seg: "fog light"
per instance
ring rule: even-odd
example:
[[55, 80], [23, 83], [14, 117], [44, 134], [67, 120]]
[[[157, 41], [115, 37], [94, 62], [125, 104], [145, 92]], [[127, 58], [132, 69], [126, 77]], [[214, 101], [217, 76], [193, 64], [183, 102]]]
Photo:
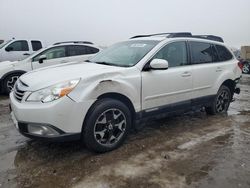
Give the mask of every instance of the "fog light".
[[59, 135], [59, 133], [57, 131], [50, 127], [45, 125], [33, 124], [28, 124], [27, 128], [29, 133], [43, 136], [52, 136]]

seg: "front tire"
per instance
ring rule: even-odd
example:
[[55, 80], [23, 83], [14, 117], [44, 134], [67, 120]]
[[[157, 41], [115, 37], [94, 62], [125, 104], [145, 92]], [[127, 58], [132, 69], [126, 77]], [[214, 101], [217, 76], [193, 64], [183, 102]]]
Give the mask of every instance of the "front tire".
[[84, 124], [83, 135], [83, 139], [85, 144], [87, 148], [93, 151], [101, 153], [113, 150], [119, 147], [124, 141], [127, 136], [132, 124], [131, 114], [127, 106], [123, 103], [117, 100], [106, 98], [107, 99], [102, 99], [96, 102], [89, 112], [85, 123]]
[[211, 115], [220, 114], [227, 112], [228, 109], [232, 98], [232, 94], [230, 90], [227, 86], [223, 85], [222, 85], [219, 90], [211, 106], [207, 107], [205, 107], [206, 112]]

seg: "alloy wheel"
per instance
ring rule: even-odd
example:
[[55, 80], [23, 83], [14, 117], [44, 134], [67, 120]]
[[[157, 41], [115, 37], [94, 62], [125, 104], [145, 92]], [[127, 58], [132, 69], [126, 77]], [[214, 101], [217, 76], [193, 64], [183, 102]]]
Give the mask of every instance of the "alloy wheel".
[[216, 103], [216, 111], [220, 113], [221, 112], [222, 112], [226, 111], [230, 103], [230, 96], [227, 90], [222, 90], [220, 94], [218, 95]]
[[7, 88], [9, 91], [13, 91], [12, 90], [14, 87], [16, 81], [18, 80], [19, 76], [14, 76], [10, 77], [7, 81], [7, 85], [6, 83], [7, 86]]
[[110, 147], [116, 144], [121, 139], [125, 132], [127, 123], [126, 118], [124, 114], [121, 110], [114, 108], [105, 111], [98, 117], [95, 123], [94, 128], [94, 136], [97, 142], [102, 145], [104, 146], [108, 146]]
[[245, 73], [249, 73], [250, 65], [246, 64], [245, 63], [242, 69], [242, 72]]

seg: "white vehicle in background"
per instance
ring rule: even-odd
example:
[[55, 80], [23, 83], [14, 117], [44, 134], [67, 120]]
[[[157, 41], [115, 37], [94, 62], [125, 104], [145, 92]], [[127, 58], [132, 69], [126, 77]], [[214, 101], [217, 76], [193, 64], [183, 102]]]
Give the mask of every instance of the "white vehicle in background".
[[11, 107], [13, 111], [12, 116], [18, 130], [24, 135], [31, 138], [52, 141], [82, 139], [88, 148], [97, 152], [104, 152], [112, 150], [120, 146], [124, 141], [130, 130], [137, 127], [138, 122], [161, 117], [204, 107], [208, 114], [218, 114], [227, 112], [229, 106], [233, 99], [234, 93], [240, 93], [237, 83], [241, 77], [241, 66], [230, 50], [221, 42], [216, 42], [221, 38], [214, 36], [194, 36], [190, 33], [168, 33], [156, 35], [136, 36], [129, 40], [115, 44], [90, 59], [88, 63], [73, 63], [65, 65], [61, 65], [30, 72], [20, 77], [15, 85], [14, 90], [10, 94]]
[[78, 61], [82, 61], [86, 60], [94, 55], [100, 51], [100, 48], [90, 42], [78, 41], [61, 42], [40, 50], [20, 61], [16, 61], [12, 62], [8, 61], [0, 63], [0, 91], [9, 94], [12, 89], [17, 79], [23, 74], [32, 70], [44, 67], [65, 63]]
[[37, 51], [44, 47], [43, 46], [42, 42], [39, 40], [14, 39], [7, 41], [0, 44], [0, 65], [2, 61], [14, 61], [21, 60], [25, 58], [36, 51]]

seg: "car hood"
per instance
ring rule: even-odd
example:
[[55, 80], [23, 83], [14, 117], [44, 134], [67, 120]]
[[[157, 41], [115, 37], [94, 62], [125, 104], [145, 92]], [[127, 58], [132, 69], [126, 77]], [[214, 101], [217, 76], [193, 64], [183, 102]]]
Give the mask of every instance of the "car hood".
[[18, 62], [19, 61], [3, 61], [1, 62], [0, 63], [0, 69], [11, 66], [15, 66]]
[[110, 66], [93, 63], [81, 62], [83, 63], [72, 63], [55, 66], [48, 67], [40, 69], [35, 70], [27, 73], [21, 76], [20, 79], [24, 84], [28, 86], [27, 89], [29, 91], [34, 91], [68, 80], [81, 78], [81, 80], [88, 79], [94, 77], [98, 75], [102, 75], [104, 77], [108, 75], [113, 72], [118, 72], [122, 69], [127, 69], [123, 67]]

